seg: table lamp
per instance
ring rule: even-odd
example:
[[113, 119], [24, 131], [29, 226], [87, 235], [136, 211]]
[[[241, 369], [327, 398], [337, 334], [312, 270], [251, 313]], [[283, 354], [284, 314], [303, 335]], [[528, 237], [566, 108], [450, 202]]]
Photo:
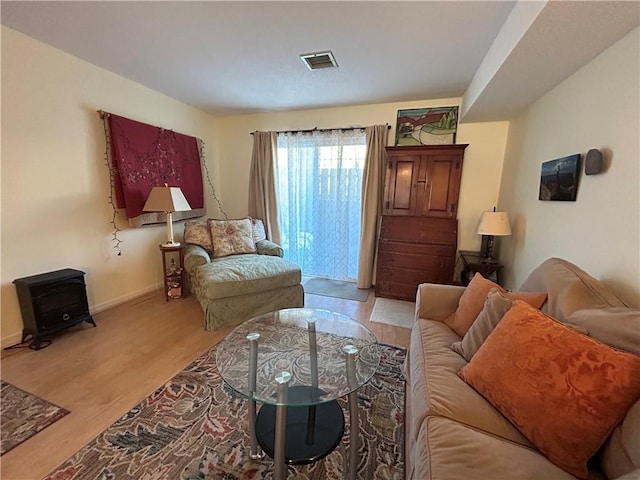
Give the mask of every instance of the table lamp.
[[142, 211], [151, 212], [166, 212], [168, 241], [162, 246], [179, 246], [180, 243], [174, 241], [173, 232], [172, 213], [176, 211], [187, 211], [192, 209], [179, 187], [169, 187], [166, 183], [165, 186], [157, 186], [152, 189]]
[[490, 263], [496, 263], [496, 260], [492, 258], [494, 243], [494, 236], [507, 236], [511, 235], [511, 229], [507, 212], [497, 212], [494, 207], [494, 211], [485, 211], [482, 215], [476, 233], [483, 236], [482, 240], [481, 253], [484, 258], [483, 262]]

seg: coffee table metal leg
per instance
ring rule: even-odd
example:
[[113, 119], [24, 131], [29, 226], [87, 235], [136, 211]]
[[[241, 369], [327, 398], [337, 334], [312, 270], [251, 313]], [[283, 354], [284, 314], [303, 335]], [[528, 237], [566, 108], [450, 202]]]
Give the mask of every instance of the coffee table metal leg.
[[[262, 459], [265, 455], [257, 441], [255, 428], [256, 422], [256, 402], [253, 398], [249, 398], [249, 423], [250, 445], [250, 450], [249, 457], [254, 460]], [[249, 370], [249, 390], [251, 393], [255, 393], [257, 378], [257, 357], [258, 339], [261, 337], [259, 333], [252, 332], [247, 335], [250, 345]]]
[[274, 480], [285, 480], [287, 473], [285, 462], [286, 423], [287, 419], [287, 409], [286, 405], [288, 392], [288, 383], [291, 378], [291, 374], [285, 370], [276, 375], [275, 380], [277, 383], [277, 399], [275, 429], [274, 456]]
[[350, 432], [350, 448], [349, 455], [348, 480], [355, 480], [357, 476], [358, 465], [359, 461], [359, 424], [357, 394], [357, 385], [355, 367], [355, 359], [358, 352], [358, 348], [352, 345], [346, 345], [343, 350], [346, 354], [346, 363], [347, 379], [350, 386], [353, 390], [348, 396], [349, 404]]

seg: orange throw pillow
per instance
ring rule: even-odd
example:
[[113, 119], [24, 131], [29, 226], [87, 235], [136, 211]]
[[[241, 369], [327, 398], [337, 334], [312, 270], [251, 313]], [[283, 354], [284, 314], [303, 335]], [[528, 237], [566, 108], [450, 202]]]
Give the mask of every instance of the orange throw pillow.
[[640, 357], [619, 351], [572, 330], [524, 302], [516, 300], [513, 306], [504, 316], [469, 363], [459, 371], [458, 375], [480, 393], [504, 415], [551, 461], [568, 472], [580, 478], [587, 477], [587, 462], [597, 451], [634, 403], [640, 396]]
[[482, 310], [485, 302], [489, 293], [492, 289], [496, 288], [502, 293], [506, 293], [503, 288], [491, 281], [483, 277], [480, 273], [476, 273], [460, 298], [456, 311], [448, 317], [444, 319], [444, 323], [455, 332], [458, 336], [462, 337], [469, 329]]

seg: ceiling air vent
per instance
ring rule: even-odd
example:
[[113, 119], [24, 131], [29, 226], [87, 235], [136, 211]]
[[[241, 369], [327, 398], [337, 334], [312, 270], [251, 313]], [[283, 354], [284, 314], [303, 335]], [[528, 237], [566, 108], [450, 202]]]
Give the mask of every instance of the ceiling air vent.
[[300, 55], [300, 57], [310, 70], [314, 70], [326, 68], [337, 68], [338, 66], [336, 61], [331, 51], [326, 51], [324, 52], [318, 52]]

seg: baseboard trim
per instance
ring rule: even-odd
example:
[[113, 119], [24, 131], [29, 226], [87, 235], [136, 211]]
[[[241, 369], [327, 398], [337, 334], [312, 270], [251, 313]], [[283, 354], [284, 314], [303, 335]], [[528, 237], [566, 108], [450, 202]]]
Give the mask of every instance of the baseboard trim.
[[[120, 296], [110, 300], [94, 305], [89, 308], [91, 314], [94, 315], [123, 304], [133, 300], [159, 292], [162, 288], [161, 284], [155, 284], [128, 294]], [[5, 337], [0, 338], [0, 347], [4, 348], [19, 344], [22, 339], [22, 331], [10, 334]]]
[[144, 288], [116, 298], [90, 306], [90, 311], [92, 315], [97, 314], [135, 299], [154, 293], [161, 292], [162, 286], [161, 284], [156, 284]]
[[22, 332], [18, 332], [20, 333], [11, 334], [6, 337], [2, 337], [0, 340], [0, 345], [3, 349], [4, 348], [11, 346], [16, 345], [20, 343], [22, 339]]

